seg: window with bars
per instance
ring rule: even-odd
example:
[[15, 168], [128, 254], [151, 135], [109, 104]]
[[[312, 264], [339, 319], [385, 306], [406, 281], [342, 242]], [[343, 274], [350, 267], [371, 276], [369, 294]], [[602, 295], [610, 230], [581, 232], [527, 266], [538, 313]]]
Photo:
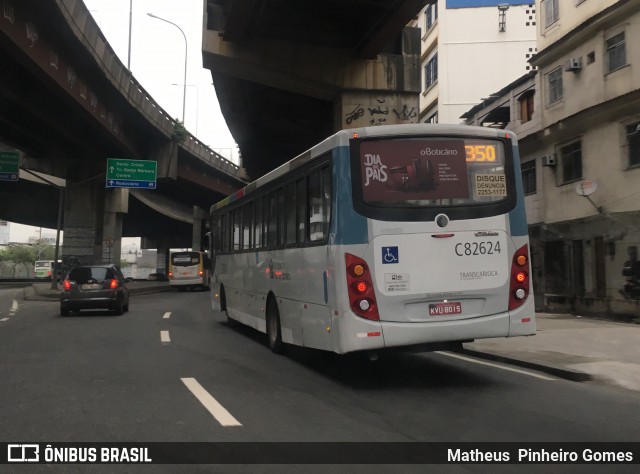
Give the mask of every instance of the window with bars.
[[427, 63], [425, 66], [425, 90], [428, 90], [431, 86], [437, 82], [438, 76], [438, 68], [437, 61], [438, 57], [437, 52]]
[[435, 111], [431, 111], [427, 112], [427, 117], [424, 122], [427, 123], [438, 123], [438, 112], [437, 110]]
[[529, 194], [533, 194], [537, 192], [536, 181], [536, 160], [531, 160], [521, 164], [521, 171], [524, 191], [525, 195]]
[[534, 109], [534, 90], [530, 90], [525, 92], [518, 98], [520, 113], [520, 119], [523, 124], [531, 120], [532, 120]]
[[559, 0], [545, 0], [544, 4], [545, 22], [545, 27], [548, 27], [554, 23], [559, 20]]
[[432, 28], [436, 21], [438, 17], [437, 8], [437, 4], [427, 5], [425, 12], [426, 22], [426, 31], [428, 31]]
[[578, 180], [582, 178], [582, 158], [581, 141], [579, 140], [561, 147], [560, 149], [560, 153], [562, 165], [562, 177], [563, 183], [566, 183]]
[[640, 122], [627, 125], [626, 129], [627, 135], [628, 152], [629, 166], [636, 166], [640, 165]]
[[625, 34], [626, 33], [622, 32], [606, 40], [607, 71], [611, 72], [626, 65], [626, 57]]
[[556, 102], [563, 98], [563, 93], [562, 67], [559, 67], [547, 74], [548, 86], [548, 103], [551, 104]]

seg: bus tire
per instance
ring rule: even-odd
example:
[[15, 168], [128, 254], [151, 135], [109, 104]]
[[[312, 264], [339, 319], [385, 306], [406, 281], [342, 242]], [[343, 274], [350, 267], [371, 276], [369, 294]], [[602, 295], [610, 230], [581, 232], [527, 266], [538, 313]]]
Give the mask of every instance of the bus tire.
[[229, 316], [228, 310], [226, 306], [226, 295], [222, 284], [219, 291], [220, 303], [220, 310], [226, 317], [226, 323], [228, 327], [236, 327], [236, 321]]
[[267, 340], [270, 348], [273, 353], [278, 354], [284, 353], [285, 347], [282, 338], [281, 329], [278, 306], [274, 298], [270, 298], [267, 308]]

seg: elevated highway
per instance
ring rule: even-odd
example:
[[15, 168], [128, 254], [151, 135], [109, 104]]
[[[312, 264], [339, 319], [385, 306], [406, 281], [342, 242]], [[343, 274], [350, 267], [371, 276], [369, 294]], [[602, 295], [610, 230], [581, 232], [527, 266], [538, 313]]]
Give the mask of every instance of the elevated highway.
[[[66, 192], [64, 207], [65, 255], [82, 262], [100, 261], [104, 252], [104, 242], [107, 238], [119, 241], [121, 236], [145, 236], [160, 247], [179, 246], [188, 247], [200, 240], [202, 209], [244, 185], [245, 171], [209, 149], [188, 133], [157, 104], [116, 56], [81, 0], [5, 0], [0, 18], [0, 140], [4, 147], [22, 151], [21, 167], [36, 173], [43, 173], [64, 179]], [[58, 189], [22, 178], [18, 183], [4, 182], [0, 183], [0, 218], [26, 224], [55, 227], [58, 204]], [[110, 157], [158, 161], [158, 181], [156, 190], [105, 189], [106, 160]], [[119, 254], [119, 248], [112, 248], [109, 253]]]
[[224, 117], [242, 153], [243, 164], [252, 180], [307, 149], [340, 129], [371, 125], [418, 122], [420, 82], [420, 29], [405, 27], [431, 0], [206, 0], [205, 19], [203, 26], [203, 65], [210, 70]]

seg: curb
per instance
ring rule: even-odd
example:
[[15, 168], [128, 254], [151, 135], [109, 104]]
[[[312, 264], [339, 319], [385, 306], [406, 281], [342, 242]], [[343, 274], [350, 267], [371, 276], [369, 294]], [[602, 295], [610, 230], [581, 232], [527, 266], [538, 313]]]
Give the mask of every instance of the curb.
[[561, 367], [541, 364], [519, 359], [511, 358], [493, 353], [483, 352], [463, 348], [453, 352], [466, 355], [509, 364], [536, 370], [565, 379], [578, 382], [592, 381], [595, 378], [590, 374], [579, 371], [567, 369]]

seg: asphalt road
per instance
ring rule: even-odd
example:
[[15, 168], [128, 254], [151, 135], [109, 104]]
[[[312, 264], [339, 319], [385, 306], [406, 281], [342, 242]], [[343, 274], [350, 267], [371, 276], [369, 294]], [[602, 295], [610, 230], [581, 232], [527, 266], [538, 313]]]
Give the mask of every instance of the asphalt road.
[[[264, 343], [264, 336], [244, 327], [228, 327], [222, 314], [211, 312], [208, 292], [168, 293], [134, 296], [129, 312], [120, 317], [99, 311], [86, 311], [70, 317], [59, 317], [57, 302], [21, 301], [15, 304], [15, 289], [2, 289], [0, 293], [0, 341], [0, 440], [29, 442], [234, 441], [520, 441], [640, 441], [640, 397], [636, 393], [610, 387], [566, 381], [535, 372], [454, 357], [446, 353], [392, 355], [371, 363], [359, 357], [344, 357], [296, 348], [283, 357], [272, 354]], [[351, 466], [306, 466], [304, 472], [425, 472], [424, 466], [404, 466], [392, 470], [390, 466]], [[180, 470], [191, 472], [300, 472], [299, 466], [226, 466], [217, 469], [192, 465]], [[119, 472], [176, 472], [177, 466], [120, 466]], [[481, 472], [480, 466], [436, 466], [431, 472]], [[111, 472], [116, 466], [85, 466], [77, 472]], [[585, 466], [555, 466], [554, 472], [584, 472]], [[492, 466], [492, 472], [511, 472], [527, 466]], [[622, 472], [627, 466], [600, 466], [598, 471]]]

